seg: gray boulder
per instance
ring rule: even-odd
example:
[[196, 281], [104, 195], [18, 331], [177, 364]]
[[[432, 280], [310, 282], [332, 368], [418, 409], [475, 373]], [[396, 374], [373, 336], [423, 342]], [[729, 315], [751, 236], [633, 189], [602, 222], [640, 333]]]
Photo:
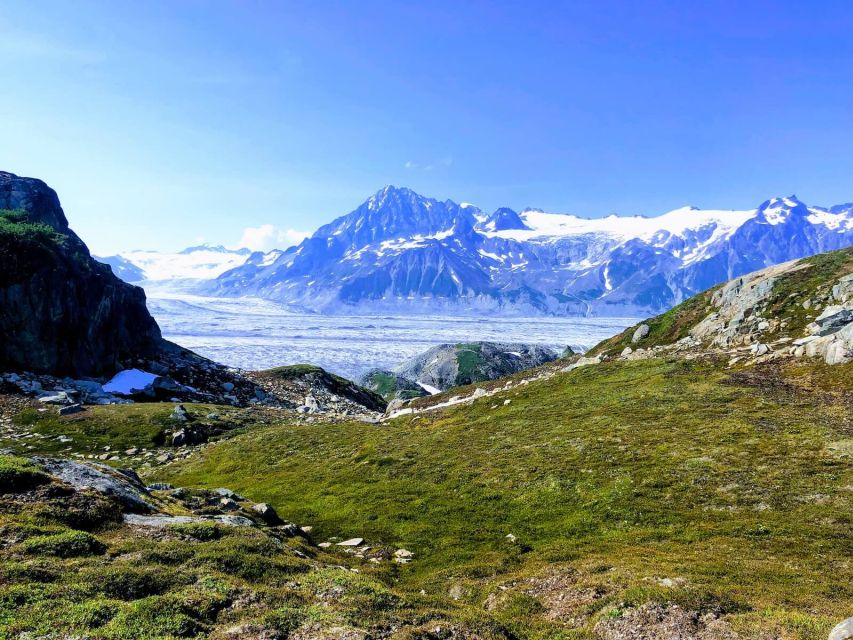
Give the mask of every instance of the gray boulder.
[[646, 324], [640, 324], [635, 331], [632, 336], [631, 342], [636, 343], [647, 337], [650, 331], [650, 327]]
[[829, 635], [828, 640], [848, 640], [853, 638], [853, 617], [849, 617], [840, 623], [833, 628]]
[[263, 520], [266, 523], [270, 525], [279, 525], [283, 522], [273, 507], [266, 503], [256, 503], [252, 508]]
[[65, 459], [34, 457], [33, 461], [51, 475], [79, 490], [89, 489], [116, 499], [129, 511], [139, 513], [150, 513], [153, 509], [152, 505], [146, 500], [147, 490], [141, 482], [108, 466], [94, 463], [81, 463]]

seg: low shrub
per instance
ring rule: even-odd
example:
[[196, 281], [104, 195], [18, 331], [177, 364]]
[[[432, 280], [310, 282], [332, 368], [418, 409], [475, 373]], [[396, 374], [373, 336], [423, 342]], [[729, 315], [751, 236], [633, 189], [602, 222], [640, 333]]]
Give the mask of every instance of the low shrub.
[[61, 533], [49, 535], [37, 536], [28, 539], [21, 543], [20, 547], [23, 552], [33, 555], [47, 555], [62, 558], [67, 558], [103, 554], [107, 547], [89, 533], [78, 531], [67, 531]]
[[0, 456], [0, 493], [13, 493], [25, 491], [50, 481], [50, 477], [33, 463], [27, 459], [14, 456]]

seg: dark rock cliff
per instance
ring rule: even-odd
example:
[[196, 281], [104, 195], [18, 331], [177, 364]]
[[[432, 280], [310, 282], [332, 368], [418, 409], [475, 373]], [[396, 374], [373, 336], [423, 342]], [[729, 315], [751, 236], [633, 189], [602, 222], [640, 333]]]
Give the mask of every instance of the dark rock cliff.
[[22, 370], [72, 376], [107, 376], [142, 359], [154, 358], [174, 346], [162, 339], [159, 328], [147, 310], [144, 290], [119, 280], [108, 266], [93, 260], [86, 246], [70, 228], [56, 193], [42, 181], [0, 171], [0, 337], [0, 370]]

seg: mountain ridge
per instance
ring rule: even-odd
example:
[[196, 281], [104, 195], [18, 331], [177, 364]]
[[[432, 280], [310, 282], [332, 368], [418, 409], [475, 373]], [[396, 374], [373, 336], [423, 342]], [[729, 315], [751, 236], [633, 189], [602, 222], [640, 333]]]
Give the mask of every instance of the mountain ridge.
[[214, 295], [255, 295], [328, 313], [426, 312], [625, 316], [656, 314], [718, 283], [759, 268], [853, 244], [853, 206], [809, 207], [793, 196], [769, 199], [754, 209], [725, 211], [683, 207], [656, 217], [610, 215], [603, 218], [586, 218], [528, 208], [520, 212], [501, 207], [490, 215], [470, 204], [424, 197], [407, 188], [385, 186], [350, 213], [322, 226], [300, 245], [272, 254], [254, 254], [243, 264], [202, 285], [203, 292]]

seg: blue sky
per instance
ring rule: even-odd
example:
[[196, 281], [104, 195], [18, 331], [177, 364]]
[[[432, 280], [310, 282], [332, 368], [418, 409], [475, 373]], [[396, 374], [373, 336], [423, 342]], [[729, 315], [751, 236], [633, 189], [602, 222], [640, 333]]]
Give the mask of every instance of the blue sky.
[[701, 207], [750, 208], [770, 196], [794, 193], [811, 204], [853, 201], [853, 2], [811, 2], [420, 2], [55, 2], [4, 2], [0, 12], [0, 76], [5, 90], [0, 105], [0, 169], [44, 179], [58, 191], [73, 226], [97, 253], [137, 248], [177, 249], [201, 240], [236, 246], [248, 227], [254, 245], [283, 244], [352, 209], [384, 184], [406, 185], [428, 196], [472, 202], [486, 209], [533, 206], [591, 216], [621, 213], [654, 215], [689, 203]]

